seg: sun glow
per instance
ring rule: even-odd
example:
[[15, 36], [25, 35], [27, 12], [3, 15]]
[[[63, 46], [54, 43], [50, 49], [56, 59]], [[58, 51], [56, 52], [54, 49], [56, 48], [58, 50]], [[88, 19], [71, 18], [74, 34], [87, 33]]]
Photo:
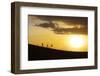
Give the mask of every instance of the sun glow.
[[79, 48], [85, 45], [85, 39], [82, 37], [76, 36], [72, 36], [74, 37], [70, 38], [69, 43], [72, 47], [77, 48]]
[[87, 40], [87, 36], [79, 35], [70, 35], [68, 39], [67, 40], [67, 45], [69, 50], [80, 52], [81, 50], [81, 52], [86, 51], [87, 51], [87, 47], [88, 43]]

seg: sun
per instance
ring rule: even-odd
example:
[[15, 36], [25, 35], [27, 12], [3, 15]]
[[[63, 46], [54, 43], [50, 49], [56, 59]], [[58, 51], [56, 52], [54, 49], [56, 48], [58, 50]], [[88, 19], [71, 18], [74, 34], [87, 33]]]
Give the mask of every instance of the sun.
[[73, 48], [79, 48], [84, 47], [86, 41], [85, 41], [84, 37], [75, 35], [73, 36], [71, 36], [69, 40], [69, 45]]

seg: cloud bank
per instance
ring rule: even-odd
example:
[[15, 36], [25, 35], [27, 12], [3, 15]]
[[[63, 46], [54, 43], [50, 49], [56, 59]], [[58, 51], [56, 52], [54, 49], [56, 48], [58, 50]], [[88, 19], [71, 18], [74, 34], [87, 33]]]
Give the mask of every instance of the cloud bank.
[[40, 27], [48, 29], [49, 28], [53, 29], [50, 31], [52, 31], [56, 34], [65, 34], [72, 33], [83, 34], [87, 34], [87, 28], [88, 30], [87, 23], [87, 18], [85, 17], [67, 17], [53, 16], [37, 16], [29, 15], [29, 25]]

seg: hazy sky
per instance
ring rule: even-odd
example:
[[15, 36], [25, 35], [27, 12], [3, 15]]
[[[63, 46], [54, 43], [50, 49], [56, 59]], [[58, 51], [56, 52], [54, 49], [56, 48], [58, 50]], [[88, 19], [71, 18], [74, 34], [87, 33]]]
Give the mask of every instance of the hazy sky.
[[[41, 46], [42, 42], [43, 43], [45, 48], [48, 44], [49, 48], [59, 49], [61, 50], [74, 51], [87, 51], [88, 39], [87, 33], [88, 35], [87, 28], [88, 30], [87, 23], [87, 18], [83, 17], [85, 18], [81, 17], [62, 17], [58, 16], [60, 17], [54, 16], [56, 17], [52, 16], [41, 16], [29, 15], [28, 18], [28, 27], [29, 25], [28, 31], [29, 29], [28, 36], [28, 41], [29, 39], [28, 43], [31, 44]], [[84, 45], [78, 48], [72, 47], [71, 46], [70, 44], [69, 46], [69, 39], [70, 41], [71, 37], [75, 37], [73, 36], [81, 37], [79, 38], [84, 38], [85, 43], [84, 44]], [[50, 47], [50, 45], [53, 45], [53, 47]]]

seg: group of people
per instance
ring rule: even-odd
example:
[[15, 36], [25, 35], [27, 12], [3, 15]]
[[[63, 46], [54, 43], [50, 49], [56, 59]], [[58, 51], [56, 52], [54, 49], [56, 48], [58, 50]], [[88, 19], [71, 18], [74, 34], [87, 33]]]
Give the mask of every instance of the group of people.
[[43, 48], [44, 47], [53, 47], [52, 43], [51, 45], [49, 45], [47, 44], [46, 46], [42, 43]]

